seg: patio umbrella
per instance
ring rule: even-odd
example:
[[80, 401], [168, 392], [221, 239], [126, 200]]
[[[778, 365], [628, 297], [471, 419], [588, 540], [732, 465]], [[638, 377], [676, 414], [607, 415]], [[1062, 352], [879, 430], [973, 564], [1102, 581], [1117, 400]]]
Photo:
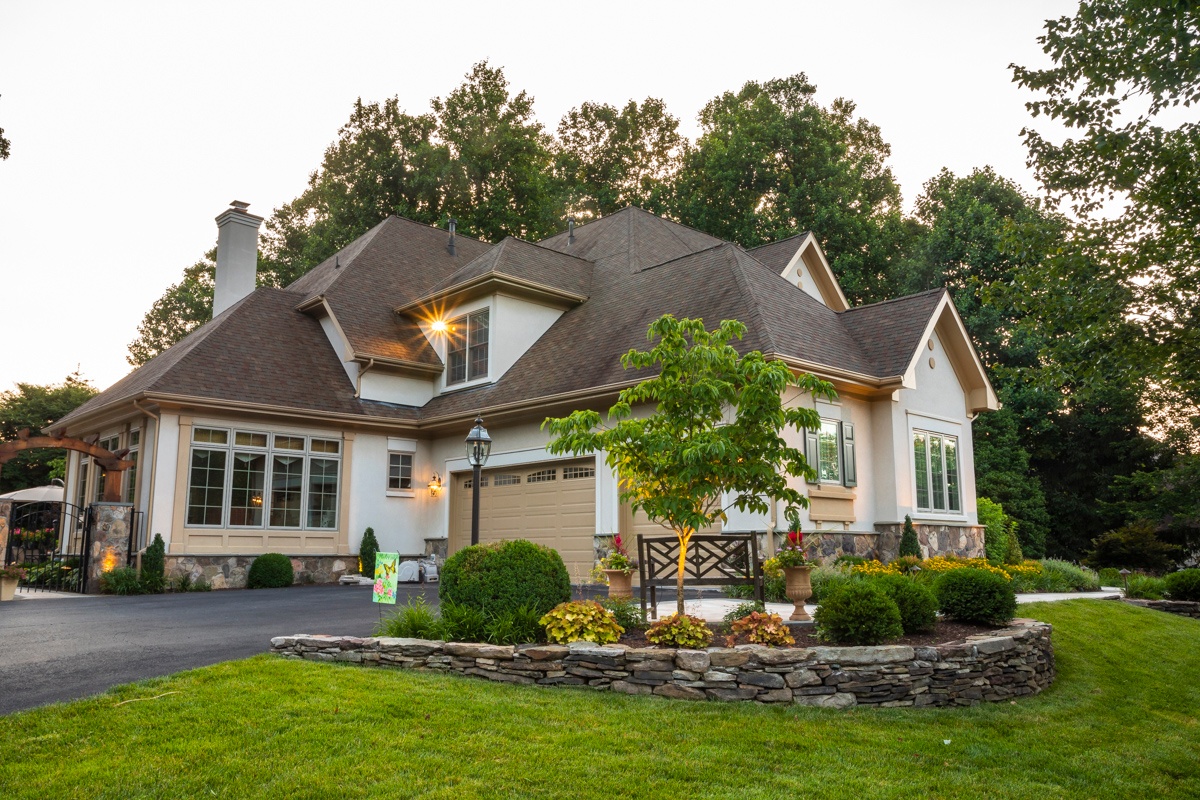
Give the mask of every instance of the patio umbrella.
[[0, 495], [0, 500], [8, 500], [30, 502], [62, 502], [64, 498], [64, 488], [56, 485], [43, 486], [27, 488]]

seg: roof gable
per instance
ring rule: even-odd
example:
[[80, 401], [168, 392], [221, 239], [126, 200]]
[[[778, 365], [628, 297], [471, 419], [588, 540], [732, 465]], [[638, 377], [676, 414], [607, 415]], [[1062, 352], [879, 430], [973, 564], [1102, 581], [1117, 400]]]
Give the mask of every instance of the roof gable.
[[722, 240], [632, 206], [576, 228], [572, 237], [568, 231], [539, 242], [541, 246], [580, 257], [595, 262], [600, 268], [635, 273], [680, 257], [722, 244]]

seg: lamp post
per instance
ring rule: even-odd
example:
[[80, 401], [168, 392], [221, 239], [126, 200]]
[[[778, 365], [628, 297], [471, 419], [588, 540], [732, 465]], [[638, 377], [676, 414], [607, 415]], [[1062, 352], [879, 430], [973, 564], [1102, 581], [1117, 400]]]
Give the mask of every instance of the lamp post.
[[472, 522], [471, 545], [479, 544], [480, 491], [481, 487], [481, 470], [489, 457], [492, 441], [483, 423], [481, 416], [476, 416], [475, 424], [466, 438], [465, 445], [468, 461], [473, 469]]

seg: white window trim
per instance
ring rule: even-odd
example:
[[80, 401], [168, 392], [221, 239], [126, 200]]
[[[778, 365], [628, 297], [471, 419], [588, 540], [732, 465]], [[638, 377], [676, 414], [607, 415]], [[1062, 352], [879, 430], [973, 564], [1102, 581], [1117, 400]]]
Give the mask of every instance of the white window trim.
[[[910, 488], [912, 501], [913, 517], [939, 521], [968, 521], [962, 466], [963, 439], [961, 435], [961, 425], [943, 418], [928, 418], [910, 414], [910, 421], [907, 444], [907, 459], [910, 466]], [[918, 507], [917, 480], [917, 468], [913, 441], [915, 433], [922, 433], [955, 438], [958, 455], [957, 464], [960, 511], [925, 509]], [[911, 424], [914, 417], [918, 419], [929, 419], [935, 423], [931, 425], [917, 425]], [[932, 479], [930, 475], [930, 491], [932, 500]], [[946, 430], [953, 426], [956, 430]]]
[[[389, 497], [410, 498], [415, 498], [417, 482], [416, 473], [416, 455], [415, 448], [399, 447], [389, 446], [385, 465], [384, 478], [385, 496]], [[389, 487], [391, 455], [409, 455], [412, 459], [412, 472], [411, 476], [412, 488], [408, 489], [393, 489]], [[389, 440], [389, 445], [393, 444]]]
[[[443, 373], [446, 391], [454, 391], [492, 382], [492, 370], [494, 358], [494, 330], [495, 314], [490, 301], [478, 306], [456, 310], [452, 315], [448, 315], [448, 322], [452, 322], [461, 318], [469, 320], [471, 316], [483, 312], [487, 312], [488, 318], [488, 337], [487, 341], [488, 355], [488, 366], [485, 375], [450, 384], [449, 381], [449, 346], [450, 338], [448, 333], [443, 339], [443, 359], [447, 370]], [[468, 377], [470, 370], [470, 329], [468, 323], [467, 342], [464, 352], [466, 361], [465, 366]]]

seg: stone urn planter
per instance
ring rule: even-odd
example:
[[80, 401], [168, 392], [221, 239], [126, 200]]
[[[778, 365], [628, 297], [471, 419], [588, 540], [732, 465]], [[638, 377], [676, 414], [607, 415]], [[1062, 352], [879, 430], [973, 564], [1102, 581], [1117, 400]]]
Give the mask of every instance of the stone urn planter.
[[0, 576], [0, 602], [13, 600], [15, 596], [15, 592], [19, 583], [19, 579], [15, 577]]
[[608, 596], [612, 598], [632, 599], [632, 572], [624, 570], [615, 570], [607, 569], [603, 571], [608, 581]]
[[812, 595], [812, 588], [810, 575], [812, 567], [808, 566], [783, 567], [786, 583], [786, 595], [794, 604], [794, 609], [789, 619], [793, 621], [811, 621], [811, 617], [804, 608], [804, 604]]

